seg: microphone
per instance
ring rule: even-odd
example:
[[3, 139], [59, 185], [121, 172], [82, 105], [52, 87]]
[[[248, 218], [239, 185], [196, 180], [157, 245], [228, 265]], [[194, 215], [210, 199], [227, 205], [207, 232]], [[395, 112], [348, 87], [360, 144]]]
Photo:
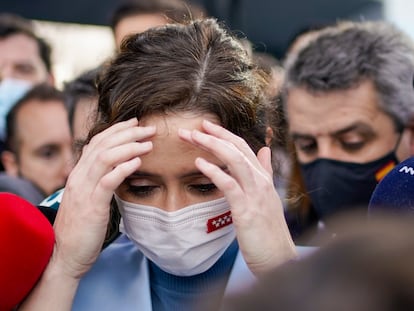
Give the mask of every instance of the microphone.
[[2, 249], [0, 259], [0, 310], [11, 310], [19, 304], [24, 299], [34, 286], [40, 277], [46, 266], [53, 252], [54, 240], [54, 232], [52, 226], [44, 215], [34, 206], [24, 199], [14, 194], [4, 192], [0, 194], [0, 244]]
[[410, 157], [393, 168], [377, 185], [371, 197], [368, 208], [369, 215], [379, 212], [386, 212], [396, 214], [403, 213], [407, 214], [408, 213], [414, 212], [414, 157]]

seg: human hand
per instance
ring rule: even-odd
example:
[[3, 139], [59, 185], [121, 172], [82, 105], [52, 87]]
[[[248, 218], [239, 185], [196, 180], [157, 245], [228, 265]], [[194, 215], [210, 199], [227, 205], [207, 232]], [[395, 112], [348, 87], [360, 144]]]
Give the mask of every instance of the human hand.
[[148, 141], [141, 141], [155, 134], [155, 127], [139, 127], [136, 118], [131, 120], [115, 124], [92, 138], [89, 144], [84, 147], [81, 157], [68, 178], [63, 197], [54, 226], [56, 238], [55, 249], [52, 258], [52, 262], [59, 267], [60, 271], [74, 278], [80, 278], [88, 271], [99, 255], [105, 236], [110, 215], [110, 203], [115, 189], [122, 183], [125, 178], [137, 170], [141, 163], [140, 156], [152, 151], [152, 143]]
[[256, 156], [245, 141], [222, 127], [205, 120], [203, 124], [204, 133], [197, 130], [189, 131], [181, 128], [179, 134], [181, 138], [214, 154], [227, 167], [223, 169], [201, 158], [197, 158], [195, 163], [198, 169], [212, 181], [224, 194], [231, 207], [232, 216], [240, 249], [246, 262], [253, 273], [261, 274], [296, 256], [296, 251], [285, 220], [281, 201], [274, 187], [271, 160], [271, 153], [268, 147], [261, 148]]

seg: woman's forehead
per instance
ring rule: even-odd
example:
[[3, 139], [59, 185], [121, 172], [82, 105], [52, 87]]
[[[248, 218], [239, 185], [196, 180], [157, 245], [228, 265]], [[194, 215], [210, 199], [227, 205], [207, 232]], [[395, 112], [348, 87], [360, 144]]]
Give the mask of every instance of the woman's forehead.
[[[217, 122], [217, 118], [213, 119], [210, 115], [194, 116], [188, 115], [155, 116], [146, 119], [139, 125], [150, 126], [156, 126], [157, 130], [156, 135], [148, 139], [153, 142], [153, 150], [145, 155], [141, 156], [142, 162], [142, 166], [145, 170], [150, 171], [161, 169], [162, 166], [164, 171], [185, 170], [194, 170], [195, 167], [194, 162], [197, 157], [202, 157], [214, 163], [220, 164], [220, 161], [214, 156], [203, 149], [181, 139], [178, 134], [178, 128], [186, 129], [190, 130], [195, 129], [202, 130], [202, 122], [206, 119]], [[174, 163], [173, 167], [170, 165]]]
[[179, 112], [174, 113], [162, 114], [156, 114], [147, 116], [139, 120], [139, 126], [157, 126], [157, 135], [167, 135], [178, 130], [179, 128], [190, 129], [201, 129], [203, 120], [207, 120], [217, 124], [219, 124], [219, 118], [212, 114], [205, 113]]

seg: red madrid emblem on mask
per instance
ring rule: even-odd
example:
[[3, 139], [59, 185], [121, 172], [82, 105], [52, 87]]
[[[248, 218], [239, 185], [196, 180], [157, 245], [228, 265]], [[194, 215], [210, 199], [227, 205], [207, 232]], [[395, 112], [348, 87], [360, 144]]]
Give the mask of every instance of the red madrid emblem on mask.
[[222, 214], [208, 220], [207, 223], [207, 233], [210, 233], [217, 230], [229, 225], [232, 224], [232, 220], [231, 211], [229, 211], [227, 212]]

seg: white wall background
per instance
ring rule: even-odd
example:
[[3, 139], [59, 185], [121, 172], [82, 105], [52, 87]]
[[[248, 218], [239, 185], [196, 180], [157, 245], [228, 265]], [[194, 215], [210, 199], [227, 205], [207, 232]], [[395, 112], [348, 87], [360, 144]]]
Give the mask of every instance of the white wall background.
[[403, 30], [414, 39], [414, 0], [384, 0], [384, 3], [386, 19], [392, 22], [396, 25]]
[[60, 89], [62, 89], [63, 83], [69, 81], [84, 71], [91, 69], [99, 65], [113, 54], [114, 48], [112, 33], [109, 27], [86, 25], [62, 23], [55, 23], [49, 22], [35, 21], [36, 29], [40, 37], [44, 38], [52, 47], [52, 57], [53, 69], [56, 85]]

